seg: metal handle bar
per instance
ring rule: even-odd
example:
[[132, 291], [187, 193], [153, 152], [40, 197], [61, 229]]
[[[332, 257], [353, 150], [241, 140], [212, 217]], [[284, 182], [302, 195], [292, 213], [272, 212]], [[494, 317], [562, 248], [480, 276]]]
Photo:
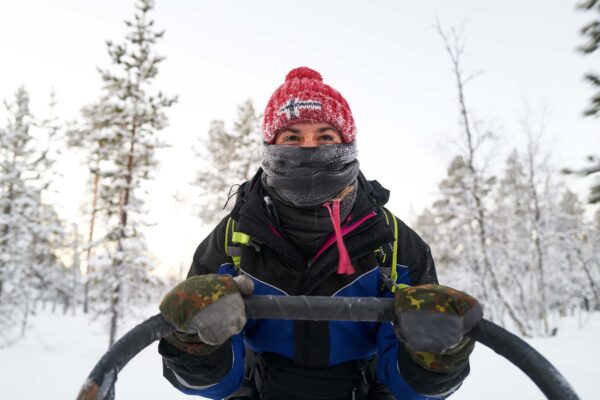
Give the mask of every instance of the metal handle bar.
[[[246, 314], [249, 319], [272, 319], [326, 321], [353, 321], [392, 322], [396, 320], [393, 307], [393, 299], [379, 298], [348, 297], [288, 296], [253, 296], [245, 298]], [[579, 400], [578, 396], [563, 376], [549, 361], [523, 340], [494, 323], [483, 319], [466, 335], [485, 345], [504, 357], [520, 369], [533, 381], [549, 400]], [[133, 328], [107, 351], [93, 369], [80, 391], [77, 400], [110, 400], [114, 398], [114, 386], [118, 374], [129, 361], [148, 345], [174, 331], [174, 329], [159, 313]]]

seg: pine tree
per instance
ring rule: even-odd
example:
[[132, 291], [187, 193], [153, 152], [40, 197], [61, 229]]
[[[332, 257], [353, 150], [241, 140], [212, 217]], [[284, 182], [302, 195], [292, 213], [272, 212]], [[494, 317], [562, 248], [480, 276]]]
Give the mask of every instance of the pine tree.
[[[203, 141], [201, 148], [197, 153], [198, 158], [202, 161], [202, 166], [193, 183], [200, 193], [198, 197], [198, 214], [201, 220], [207, 224], [213, 224], [219, 222], [231, 208], [233, 202], [228, 202], [228, 196], [233, 196], [230, 192], [233, 186], [251, 178], [260, 164], [262, 153], [262, 146], [260, 130], [260, 117], [256, 115], [252, 102], [248, 100], [238, 106], [237, 117], [231, 131], [227, 130], [223, 121], [219, 120], [212, 121], [208, 134], [208, 139]], [[227, 207], [223, 207], [227, 202]]]
[[495, 209], [492, 216], [495, 235], [493, 244], [494, 256], [499, 262], [499, 272], [504, 278], [506, 289], [519, 301], [513, 302], [515, 310], [519, 314], [528, 335], [550, 335], [554, 330], [550, 325], [549, 315], [555, 298], [554, 294], [561, 290], [557, 286], [560, 279], [558, 272], [561, 268], [555, 249], [556, 232], [552, 220], [556, 208], [555, 199], [552, 195], [552, 173], [543, 162], [538, 160], [540, 153], [539, 142], [530, 137], [527, 154], [523, 156], [514, 149], [506, 161], [505, 171], [495, 196]]
[[[110, 158], [109, 152], [114, 144], [111, 139], [112, 137], [110, 121], [106, 116], [110, 110], [104, 108], [104, 104], [100, 103], [94, 105], [83, 107], [82, 112], [83, 120], [78, 127], [72, 128], [67, 134], [67, 145], [74, 148], [82, 149], [86, 154], [86, 158], [85, 162], [88, 167], [90, 175], [90, 195], [91, 199], [89, 209], [89, 221], [87, 239], [87, 243], [85, 247], [85, 277], [83, 299], [83, 309], [84, 313], [88, 313], [89, 309], [89, 289], [91, 281], [90, 279], [92, 271], [90, 261], [94, 244], [94, 235], [97, 222], [98, 206], [98, 195], [100, 179], [99, 169], [102, 162]], [[111, 146], [107, 146], [110, 142]]]
[[562, 285], [561, 289], [562, 296], [561, 301], [563, 310], [574, 305], [580, 305], [582, 298], [585, 300], [584, 304], [591, 301], [594, 308], [600, 308], [600, 258], [598, 254], [600, 247], [600, 238], [592, 220], [588, 223], [585, 219], [585, 210], [578, 197], [569, 190], [565, 190], [560, 198], [559, 206], [556, 215], [555, 223], [558, 239], [556, 246], [562, 259], [559, 260], [563, 274], [569, 276], [572, 283], [568, 285]]
[[55, 310], [57, 304], [62, 304], [63, 312], [76, 307], [76, 293], [79, 289], [78, 282], [72, 282], [74, 270], [67, 267], [59, 257], [57, 251], [64, 252], [68, 246], [64, 224], [52, 206], [42, 204], [37, 219], [38, 223], [33, 233], [33, 240], [30, 253], [31, 282], [38, 293], [35, 301], [50, 302]]
[[23, 269], [26, 264], [26, 255], [32, 240], [31, 235], [31, 227], [27, 217], [29, 210], [35, 209], [37, 191], [29, 185], [27, 181], [29, 172], [33, 169], [37, 155], [33, 145], [33, 139], [30, 134], [32, 116], [29, 110], [29, 96], [22, 86], [16, 93], [14, 104], [5, 103], [9, 116], [9, 121], [6, 127], [0, 131], [0, 159], [1, 165], [0, 186], [0, 205], [0, 313], [3, 317], [0, 322], [0, 333], [4, 344], [14, 339], [11, 335], [22, 317], [26, 312], [24, 305], [30, 299], [24, 300], [25, 296], [29, 296], [29, 288], [25, 288], [25, 294], [21, 296], [20, 285], [26, 281], [26, 274]]
[[[438, 241], [432, 242], [438, 256], [446, 267], [440, 271], [443, 281], [458, 287], [465, 287], [460, 277], [466, 275], [470, 272], [469, 276], [478, 279], [480, 283], [472, 294], [479, 298], [487, 298], [488, 292], [483, 279], [484, 275], [478, 259], [475, 255], [477, 251], [476, 231], [470, 220], [471, 212], [473, 208], [472, 199], [468, 192], [468, 173], [466, 164], [462, 156], [456, 156], [450, 164], [447, 170], [447, 176], [439, 185], [441, 198], [433, 204], [433, 210], [436, 222], [436, 230]], [[468, 271], [460, 271], [466, 267]], [[469, 237], [474, 240], [464, 240]]]
[[47, 132], [47, 143], [42, 147], [44, 152], [44, 171], [40, 176], [40, 186], [44, 188], [39, 195], [39, 211], [36, 215], [37, 219], [36, 228], [34, 232], [31, 254], [33, 258], [31, 265], [36, 287], [38, 293], [36, 297], [34, 305], [40, 301], [52, 301], [53, 309], [58, 302], [62, 303], [64, 312], [71, 307], [74, 311], [76, 304], [76, 292], [80, 289], [70, 280], [74, 270], [67, 268], [57, 253], [63, 253], [67, 247], [67, 231], [64, 220], [60, 217], [54, 207], [44, 200], [45, 195], [57, 191], [53, 181], [56, 173], [52, 167], [54, 163], [61, 155], [61, 149], [64, 142], [63, 131], [60, 121], [53, 113], [57, 104], [56, 95], [53, 89], [50, 96], [50, 116], [36, 124]]
[[[598, 52], [600, 47], [600, 20], [596, 19], [586, 24], [581, 30], [580, 33], [587, 41], [578, 47], [579, 51], [584, 54], [592, 54]], [[600, 91], [592, 97], [590, 107], [584, 111], [585, 115], [594, 116], [600, 114]], [[577, 5], [578, 8], [587, 11], [593, 11], [600, 12], [600, 0], [585, 0]], [[600, 88], [600, 76], [595, 73], [589, 73], [585, 75], [585, 79], [596, 88]]]
[[536, 328], [537, 332], [547, 336], [555, 330], [550, 326], [549, 313], [551, 306], [548, 294], [561, 289], [557, 282], [560, 277], [556, 272], [556, 254], [553, 249], [556, 238], [556, 232], [552, 226], [552, 220], [557, 207], [557, 201], [553, 195], [556, 188], [552, 178], [555, 174], [542, 153], [542, 138], [545, 132], [545, 120], [535, 124], [531, 112], [522, 120], [523, 132], [527, 138], [527, 145], [524, 157], [524, 162], [527, 179], [527, 199], [530, 205], [528, 215], [531, 228], [531, 236], [533, 243], [531, 254], [533, 254], [533, 270], [536, 277], [537, 289], [536, 301], [531, 302], [537, 314], [535, 320], [543, 325]]
[[29, 108], [29, 95], [22, 86], [17, 90], [13, 103], [5, 102], [8, 116], [7, 126], [0, 129], [0, 315], [0, 336], [4, 344], [14, 340], [15, 328], [20, 325], [22, 335], [28, 325], [28, 318], [38, 297], [47, 295], [45, 282], [56, 282], [63, 277], [57, 275], [48, 277], [46, 269], [55, 269], [62, 271], [62, 266], [56, 254], [61, 245], [62, 226], [54, 209], [49, 205], [44, 203], [43, 196], [50, 183], [52, 161], [50, 157], [49, 140], [56, 132], [55, 126], [48, 130], [45, 121], [36, 121]]
[[501, 276], [502, 285], [510, 294], [515, 311], [523, 325], [523, 334], [531, 335], [536, 331], [534, 326], [536, 319], [533, 314], [534, 306], [532, 302], [532, 288], [537, 286], [531, 272], [533, 267], [532, 234], [530, 212], [531, 204], [530, 199], [527, 173], [521, 157], [514, 149], [505, 162], [504, 172], [494, 193], [495, 206], [491, 213], [491, 223], [493, 227], [493, 240], [491, 244], [493, 257], [496, 261], [497, 274]]
[[138, 0], [133, 21], [125, 21], [129, 31], [121, 45], [107, 41], [108, 52], [112, 62], [112, 68], [99, 71], [104, 84], [103, 93], [99, 101], [83, 109], [84, 125], [78, 132], [83, 139], [79, 142], [88, 153], [88, 167], [93, 178], [96, 205], [92, 210], [93, 216], [91, 220], [96, 226], [102, 224], [103, 231], [94, 242], [94, 252], [90, 258], [90, 302], [95, 315], [107, 316], [109, 320], [109, 344], [113, 343], [117, 335], [119, 322], [132, 311], [132, 306], [149, 298], [152, 287], [158, 284], [157, 279], [151, 274], [154, 264], [145, 243], [143, 229], [147, 224], [143, 199], [144, 183], [150, 179], [157, 165], [156, 152], [167, 144], [158, 137], [158, 132], [166, 126], [167, 120], [164, 109], [169, 107], [176, 101], [176, 97], [167, 97], [160, 92], [152, 93], [152, 84], [158, 73], [158, 65], [164, 58], [155, 54], [152, 48], [165, 32], [153, 29], [154, 21], [148, 16], [154, 7], [153, 0]]
[[458, 106], [461, 129], [460, 151], [451, 161], [446, 177], [439, 185], [440, 197], [430, 209], [425, 209], [417, 220], [416, 227], [433, 247], [441, 281], [466, 290], [480, 299], [484, 306], [487, 317], [503, 324], [509, 321], [523, 336], [551, 335], [556, 332], [552, 317], [565, 312], [582, 298], [597, 303], [600, 236], [583, 217], [583, 212], [574, 195], [566, 193], [559, 203], [559, 184], [555, 182], [555, 172], [548, 164], [541, 151], [540, 140], [545, 127], [544, 121], [534, 126], [530, 113], [521, 121], [524, 134], [528, 140], [525, 153], [514, 150], [506, 160], [504, 172], [498, 181], [486, 171], [487, 160], [483, 151], [492, 136], [478, 128], [466, 103], [465, 88], [471, 77], [465, 77], [461, 63], [464, 47], [461, 34], [454, 30], [444, 31], [437, 26], [451, 60], [458, 94]]
[[[600, 154], [596, 154], [587, 156], [588, 166], [575, 172], [580, 175], [585, 176], [593, 176], [594, 180], [590, 192], [588, 199], [589, 203], [600, 203]], [[581, 29], [581, 34], [587, 41], [578, 47], [579, 51], [587, 55], [600, 52], [600, 18], [596, 18]], [[584, 111], [584, 115], [596, 117], [600, 116], [600, 76], [596, 73], [587, 73], [584, 78], [598, 91], [591, 97], [590, 106]], [[593, 11], [600, 12], [600, 0], [586, 0], [578, 4], [578, 8], [588, 11]], [[568, 170], [564, 171], [570, 173], [574, 171]]]
[[503, 174], [494, 185], [491, 180], [484, 193], [486, 217], [487, 249], [494, 271], [493, 277], [483, 267], [477, 217], [475, 203], [469, 193], [471, 188], [469, 168], [463, 157], [457, 155], [450, 165], [447, 177], [439, 184], [440, 196], [431, 209], [424, 210], [417, 220], [416, 228], [433, 247], [441, 282], [462, 288], [480, 298], [484, 305], [488, 317], [504, 323], [505, 313], [523, 336], [552, 335], [556, 332], [555, 317], [582, 306], [598, 307], [600, 281], [600, 236], [593, 222], [586, 221], [583, 207], [576, 195], [568, 191], [560, 194], [559, 184], [554, 182], [556, 173], [541, 156], [539, 142], [529, 131], [529, 145], [523, 155], [515, 149], [506, 160]]
[[[594, 216], [593, 220], [590, 224], [590, 229], [589, 234], [587, 237], [587, 241], [590, 245], [591, 251], [591, 257], [592, 267], [596, 271], [595, 280], [595, 293], [599, 294], [598, 298], [600, 295], [600, 273], [600, 210], [597, 210]], [[596, 310], [600, 310], [600, 303], [596, 303], [595, 308]], [[596, 296], [593, 297], [598, 300]]]

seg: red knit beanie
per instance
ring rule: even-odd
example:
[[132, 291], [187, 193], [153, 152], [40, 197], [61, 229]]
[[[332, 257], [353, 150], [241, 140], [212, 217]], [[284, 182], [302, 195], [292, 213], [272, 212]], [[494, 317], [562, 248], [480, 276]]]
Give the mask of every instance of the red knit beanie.
[[263, 129], [264, 141], [269, 144], [274, 143], [277, 133], [285, 127], [298, 122], [327, 122], [337, 128], [345, 143], [355, 141], [356, 129], [349, 105], [339, 92], [324, 83], [319, 73], [307, 67], [300, 67], [288, 72], [285, 81], [272, 95], [266, 107], [264, 114]]

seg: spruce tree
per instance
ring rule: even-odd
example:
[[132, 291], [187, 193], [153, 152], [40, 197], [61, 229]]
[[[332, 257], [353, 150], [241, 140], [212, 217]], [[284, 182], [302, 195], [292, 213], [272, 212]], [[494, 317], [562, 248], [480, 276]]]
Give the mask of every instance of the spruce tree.
[[87, 150], [88, 167], [92, 176], [96, 206], [92, 210], [93, 216], [91, 222], [102, 227], [102, 233], [97, 235], [94, 241], [94, 252], [90, 259], [90, 302], [95, 315], [107, 316], [109, 323], [109, 344], [113, 343], [117, 335], [119, 322], [131, 312], [134, 304], [148, 300], [153, 286], [158, 283], [152, 272], [155, 264], [147, 249], [143, 232], [148, 223], [144, 203], [144, 183], [151, 178], [158, 163], [156, 152], [167, 145], [157, 134], [168, 124], [165, 110], [175, 102], [177, 98], [165, 96], [162, 92], [153, 90], [152, 85], [158, 73], [158, 66], [164, 58], [156, 54], [152, 48], [165, 32], [155, 30], [154, 23], [149, 14], [154, 8], [153, 0], [139, 0], [135, 6], [134, 20], [125, 22], [129, 31], [122, 43], [107, 42], [107, 48], [112, 64], [111, 68], [99, 70], [104, 84], [103, 93], [99, 101], [83, 109], [84, 126], [73, 135], [76, 144], [77, 136], [82, 138], [80, 146]]
[[[600, 16], [597, 15], [595, 19], [584, 26], [581, 30], [581, 35], [587, 40], [577, 48], [580, 52], [587, 55], [600, 53]], [[594, 178], [588, 199], [589, 203], [600, 203], [600, 154], [592, 154], [587, 157], [588, 166], [577, 171], [578, 174], [584, 176], [593, 176]], [[585, 75], [585, 79], [596, 89], [596, 93], [591, 97], [589, 107], [584, 111], [584, 115], [589, 116], [596, 117], [600, 116], [600, 75], [594, 72], [590, 72]], [[578, 8], [588, 11], [600, 13], [600, 0], [586, 0], [578, 4]], [[567, 169], [566, 172], [574, 172]]]
[[[5, 102], [8, 119], [6, 125], [0, 129], [0, 316], [0, 342], [5, 344], [15, 339], [18, 326], [23, 335], [35, 302], [38, 298], [49, 295], [48, 287], [56, 285], [63, 278], [65, 270], [57, 255], [62, 245], [62, 225], [53, 207], [44, 202], [44, 194], [50, 184], [52, 161], [50, 155], [49, 140], [57, 131], [52, 127], [49, 131], [44, 121], [36, 120], [29, 108], [29, 96], [26, 90], [22, 87], [17, 90], [13, 102]], [[56, 270], [57, 274], [48, 274], [48, 270]]]
[[227, 130], [223, 121], [219, 120], [212, 121], [209, 130], [207, 139], [202, 141], [201, 148], [195, 153], [201, 162], [201, 167], [197, 174], [193, 184], [199, 191], [197, 205], [199, 218], [207, 224], [214, 224], [220, 221], [232, 207], [234, 201], [228, 201], [235, 193], [235, 185], [251, 178], [260, 164], [262, 153], [262, 145], [260, 127], [260, 117], [256, 114], [251, 99], [239, 105], [236, 119], [231, 130]]
[[560, 268], [554, 246], [556, 235], [552, 221], [556, 206], [552, 193], [552, 172], [539, 159], [539, 145], [530, 141], [526, 155], [522, 155], [515, 149], [506, 160], [504, 173], [494, 197], [495, 206], [492, 215], [492, 222], [494, 229], [493, 253], [507, 291], [519, 300], [514, 303], [515, 310], [519, 314], [528, 335], [547, 335], [552, 333], [549, 315], [553, 303], [556, 299], [557, 287], [560, 276], [557, 272]]
[[598, 254], [600, 247], [600, 236], [597, 229], [594, 225], [594, 221], [586, 221], [584, 208], [576, 194], [566, 189], [560, 197], [554, 224], [558, 239], [556, 246], [561, 258], [557, 262], [562, 274], [570, 277], [568, 284], [561, 284], [561, 297], [560, 302], [563, 312], [571, 306], [581, 306], [582, 299], [584, 305], [591, 303], [593, 308], [600, 309], [600, 258]]
[[90, 199], [88, 211], [88, 219], [87, 242], [85, 246], [85, 277], [83, 295], [83, 313], [89, 313], [89, 290], [91, 282], [92, 271], [90, 263], [95, 238], [94, 234], [97, 227], [98, 197], [100, 178], [99, 169], [101, 164], [110, 158], [110, 152], [113, 147], [110, 120], [104, 116], [110, 111], [104, 108], [104, 104], [100, 102], [93, 105], [87, 106], [82, 109], [82, 121], [79, 121], [78, 126], [74, 127], [67, 132], [67, 146], [83, 150], [85, 154], [85, 161], [90, 175], [88, 183]]
[[491, 244], [493, 257], [496, 261], [497, 272], [501, 277], [502, 284], [512, 297], [515, 310], [523, 324], [524, 333], [529, 335], [534, 333], [536, 319], [533, 314], [532, 295], [530, 288], [537, 286], [531, 272], [533, 264], [532, 237], [530, 211], [530, 197], [528, 193], [528, 186], [526, 169], [518, 152], [514, 150], [506, 160], [503, 174], [500, 179], [493, 195], [495, 205], [491, 213], [491, 222], [493, 226], [493, 240]]
[[445, 31], [437, 26], [451, 60], [458, 96], [458, 111], [461, 129], [460, 148], [448, 167], [447, 176], [439, 185], [440, 196], [430, 209], [424, 210], [417, 220], [417, 228], [432, 246], [441, 282], [464, 289], [479, 298], [484, 306], [487, 317], [502, 323], [510, 322], [523, 335], [553, 335], [557, 330], [552, 317], [565, 312], [583, 298], [597, 302], [600, 236], [585, 219], [575, 196], [566, 192], [561, 201], [559, 186], [554, 177], [555, 173], [541, 152], [540, 139], [544, 130], [544, 121], [533, 126], [530, 113], [521, 121], [524, 134], [528, 140], [525, 153], [514, 150], [506, 160], [504, 171], [499, 180], [487, 172], [486, 144], [490, 144], [491, 134], [480, 129], [467, 105], [465, 88], [471, 77], [465, 76], [461, 62], [464, 49], [461, 34], [455, 30]]
[[[433, 210], [437, 230], [443, 252], [442, 257], [449, 262], [440, 269], [440, 274], [449, 284], [467, 289], [482, 301], [489, 318], [502, 322], [506, 315], [522, 334], [528, 334], [528, 329], [512, 300], [512, 294], [507, 288], [507, 277], [502, 274], [494, 246], [497, 234], [493, 219], [494, 207], [494, 194], [498, 179], [487, 171], [488, 157], [486, 150], [492, 143], [494, 135], [489, 129], [482, 128], [482, 123], [474, 119], [466, 99], [466, 86], [475, 75], [465, 75], [463, 64], [463, 57], [465, 52], [462, 34], [454, 29], [446, 31], [438, 25], [438, 32], [442, 39], [451, 62], [457, 93], [458, 114], [460, 129], [458, 153], [453, 159], [448, 169], [448, 176], [439, 185], [440, 199], [435, 202]], [[437, 251], [439, 243], [433, 243], [432, 247]]]

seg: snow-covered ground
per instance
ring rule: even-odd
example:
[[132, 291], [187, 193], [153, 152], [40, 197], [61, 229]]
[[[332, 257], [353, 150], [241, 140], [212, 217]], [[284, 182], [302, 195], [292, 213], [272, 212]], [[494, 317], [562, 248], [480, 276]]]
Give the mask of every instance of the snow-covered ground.
[[[66, 316], [41, 312], [33, 321], [35, 326], [28, 333], [25, 339], [8, 348], [0, 349], [0, 400], [55, 399], [75, 399], [80, 386], [96, 361], [106, 349], [107, 334], [98, 323], [90, 323], [85, 316]], [[572, 384], [583, 400], [600, 399], [600, 367], [600, 313], [596, 313], [587, 321], [582, 329], [578, 329], [579, 322], [575, 318], [563, 320], [558, 337], [530, 340], [531, 344], [553, 362]], [[458, 400], [493, 400], [520, 399], [533, 400], [545, 398], [518, 369], [480, 344], [472, 357], [472, 372], [463, 386], [451, 399]], [[173, 388], [162, 378], [160, 360], [154, 344], [135, 358], [120, 374], [116, 390], [118, 400], [162, 400], [191, 399]]]

